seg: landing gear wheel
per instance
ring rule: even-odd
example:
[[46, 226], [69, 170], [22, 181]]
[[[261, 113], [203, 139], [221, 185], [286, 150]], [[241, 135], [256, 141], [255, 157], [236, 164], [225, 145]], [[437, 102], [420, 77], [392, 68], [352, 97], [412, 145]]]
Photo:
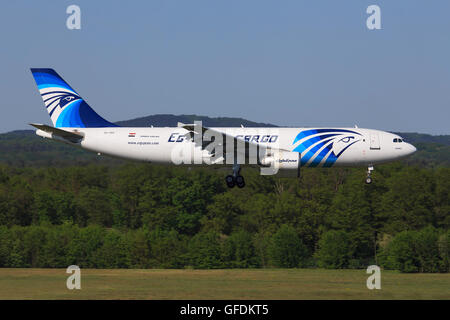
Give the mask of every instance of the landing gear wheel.
[[235, 178], [235, 181], [237, 185], [239, 188], [243, 188], [245, 185], [245, 181], [243, 176], [239, 175]]
[[233, 188], [235, 185], [236, 184], [235, 179], [232, 175], [228, 175], [227, 177], [226, 175], [225, 181], [226, 179], [226, 183], [229, 188]]
[[372, 182], [371, 174], [374, 169], [375, 168], [371, 165], [369, 165], [368, 168], [367, 172], [367, 176], [365, 180], [366, 185], [367, 184], [371, 184]]
[[245, 186], [245, 182], [244, 177], [240, 175], [240, 165], [234, 164], [233, 167], [233, 174], [231, 175], [227, 175], [225, 179], [226, 181], [226, 183], [229, 188], [233, 188], [236, 184], [239, 188], [243, 188]]

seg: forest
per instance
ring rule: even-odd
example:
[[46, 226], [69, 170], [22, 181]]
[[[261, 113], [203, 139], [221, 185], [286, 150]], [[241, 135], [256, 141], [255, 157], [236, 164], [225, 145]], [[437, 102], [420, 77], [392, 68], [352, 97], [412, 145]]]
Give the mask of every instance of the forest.
[[[374, 184], [364, 185], [365, 168], [303, 169], [300, 179], [260, 176], [256, 169], [243, 168], [247, 186], [242, 189], [227, 189], [224, 179], [231, 169], [176, 167], [129, 162], [102, 156], [38, 137], [31, 129], [0, 134], [0, 267], [36, 267], [65, 268], [72, 264], [88, 268], [365, 268], [372, 264], [403, 272], [450, 272], [450, 136], [407, 133], [398, 134], [419, 148], [417, 152], [404, 160], [375, 167]], [[163, 114], [117, 122], [123, 126], [176, 126], [178, 121], [187, 123], [202, 119], [204, 126], [276, 126], [237, 118], [213, 118], [195, 115], [175, 115]]]
[[27, 166], [0, 164], [0, 267], [34, 267], [65, 268], [73, 263], [83, 268], [336, 268], [365, 268], [372, 264], [404, 272], [450, 272], [450, 168], [444, 165], [428, 166], [419, 163], [397, 162], [376, 167], [371, 185], [364, 185], [365, 168], [303, 169], [300, 179], [260, 175], [256, 169], [243, 168], [247, 184], [244, 189], [227, 189], [223, 179], [228, 171], [221, 169], [161, 166], [139, 163], [94, 161], [62, 167], [51, 165]]

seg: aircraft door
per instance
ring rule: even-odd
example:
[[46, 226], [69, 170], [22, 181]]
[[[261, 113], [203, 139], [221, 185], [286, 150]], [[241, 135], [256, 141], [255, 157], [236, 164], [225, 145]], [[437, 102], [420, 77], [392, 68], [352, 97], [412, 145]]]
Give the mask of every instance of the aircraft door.
[[379, 137], [378, 133], [371, 133], [370, 136], [370, 149], [373, 150], [380, 150], [380, 144]]

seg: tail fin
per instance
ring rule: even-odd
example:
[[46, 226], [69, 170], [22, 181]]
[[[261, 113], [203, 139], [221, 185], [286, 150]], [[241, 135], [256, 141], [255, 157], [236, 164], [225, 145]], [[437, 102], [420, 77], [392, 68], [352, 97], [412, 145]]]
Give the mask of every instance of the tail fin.
[[42, 98], [53, 123], [54, 127], [116, 127], [117, 125], [109, 122], [101, 117], [60, 77], [53, 69], [30, 68]]

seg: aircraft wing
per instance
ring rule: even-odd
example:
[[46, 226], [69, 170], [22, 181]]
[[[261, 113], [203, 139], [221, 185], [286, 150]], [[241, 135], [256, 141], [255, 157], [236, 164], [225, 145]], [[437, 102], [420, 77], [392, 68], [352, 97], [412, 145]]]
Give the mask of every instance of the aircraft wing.
[[210, 145], [212, 141], [205, 141], [199, 139], [195, 139], [195, 135], [203, 134], [207, 131], [213, 134], [218, 134], [222, 135], [222, 142], [216, 145], [224, 147], [223, 151], [225, 155], [226, 145], [227, 141], [233, 140], [234, 145], [234, 153], [240, 153], [242, 157], [247, 153], [249, 149], [253, 149], [258, 153], [258, 157], [264, 155], [268, 153], [268, 149], [274, 149], [273, 147], [244, 140], [225, 133], [221, 131], [216, 130], [206, 127], [194, 124], [185, 124], [179, 122], [177, 127], [183, 128], [189, 131], [190, 135], [190, 139], [194, 142], [198, 141], [202, 141], [202, 149], [207, 150], [213, 156], [215, 152], [209, 150], [208, 145]]
[[[236, 146], [237, 142], [241, 143], [245, 145], [245, 148], [247, 148], [251, 145], [255, 147], [257, 146], [261, 147], [263, 146], [242, 139], [238, 139], [233, 136], [227, 134], [207, 127], [201, 126], [199, 126], [195, 124], [188, 124], [180, 123], [179, 121], [178, 126], [187, 130], [191, 133], [191, 138], [195, 138], [194, 137], [193, 135], [200, 134], [200, 130], [202, 131], [201, 134], [203, 134], [207, 131], [208, 131], [214, 134], [218, 134], [222, 135], [223, 141], [223, 145], [224, 143], [225, 145], [227, 137], [229, 139], [233, 139], [233, 140]], [[212, 141], [205, 141], [203, 144], [202, 148], [203, 148], [211, 142]]]
[[30, 125], [53, 136], [56, 136], [65, 140], [67, 140], [71, 142], [76, 143], [80, 142], [84, 137], [84, 135], [80, 133], [77, 133], [64, 130], [46, 125], [42, 124], [38, 124], [30, 123]]

